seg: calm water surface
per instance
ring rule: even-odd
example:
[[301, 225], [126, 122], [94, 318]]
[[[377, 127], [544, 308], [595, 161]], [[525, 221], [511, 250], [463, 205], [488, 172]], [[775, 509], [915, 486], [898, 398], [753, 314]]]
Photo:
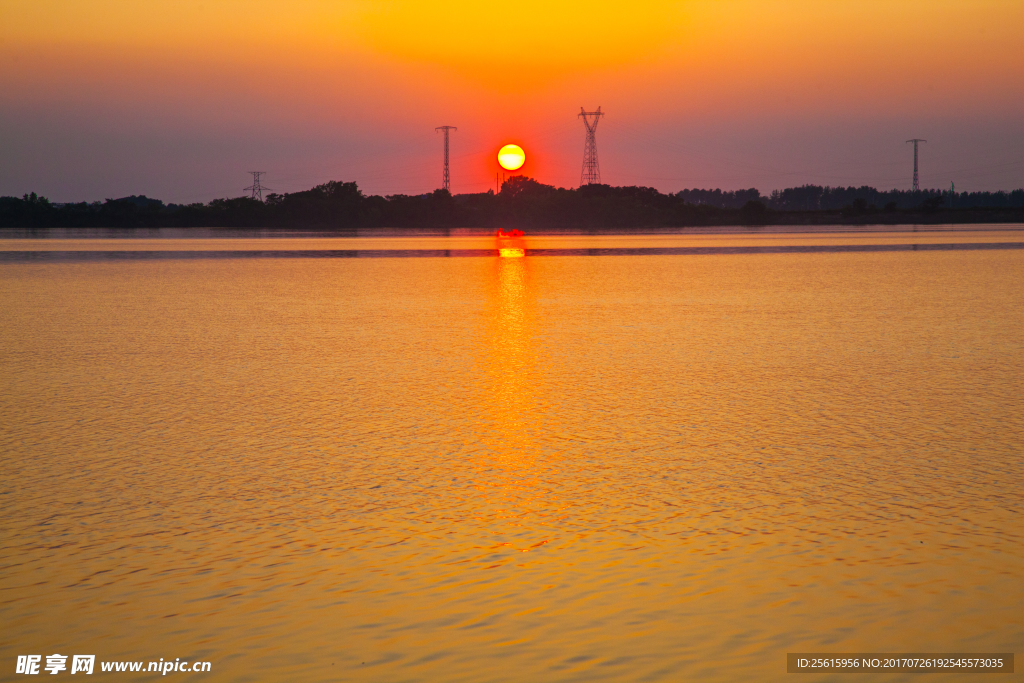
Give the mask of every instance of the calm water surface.
[[[784, 680], [786, 651], [1024, 652], [1024, 476], [1024, 249], [989, 250], [450, 258], [184, 259], [0, 263], [0, 512], [3, 522], [0, 582], [0, 678], [13, 679], [16, 654], [93, 653], [101, 660], [208, 659], [214, 668], [203, 681], [575, 681]], [[651, 245], [653, 238], [561, 238], [551, 249]], [[1024, 242], [1020, 233], [921, 236], [922, 243]], [[27, 251], [97, 249], [86, 247], [27, 245]], [[265, 250], [258, 239], [217, 248]], [[452, 249], [430, 239], [402, 249]], [[673, 238], [672, 246], [706, 244], [704, 237]], [[907, 237], [847, 237], [878, 245]], [[150, 243], [150, 248], [186, 252], [196, 247]], [[800, 236], [799, 244], [824, 244], [833, 237]], [[908, 674], [871, 680], [918, 680]]]

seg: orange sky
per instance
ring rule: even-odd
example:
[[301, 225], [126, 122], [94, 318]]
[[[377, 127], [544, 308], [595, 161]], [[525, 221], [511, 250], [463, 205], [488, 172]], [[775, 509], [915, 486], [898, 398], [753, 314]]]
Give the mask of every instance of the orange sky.
[[356, 180], [369, 193], [420, 193], [440, 183], [441, 139], [433, 127], [452, 124], [452, 191], [483, 191], [493, 186], [498, 147], [515, 141], [528, 151], [526, 173], [552, 185], [578, 185], [584, 129], [577, 117], [580, 105], [608, 112], [597, 133], [604, 182], [651, 185], [668, 192], [688, 187], [757, 187], [763, 191], [805, 183], [907, 187], [910, 181], [910, 136], [930, 140], [922, 149], [922, 185], [974, 189], [1009, 189], [1024, 186], [1024, 54], [1019, 36], [1024, 10], [1021, 0], [871, 0], [824, 2], [820, 0], [584, 1], [524, 0], [517, 3], [441, 2], [138, 0], [0, 0], [0, 195], [39, 191], [60, 202], [142, 193], [180, 202], [239, 195], [249, 169], [266, 170], [269, 186], [289, 192], [331, 179]]

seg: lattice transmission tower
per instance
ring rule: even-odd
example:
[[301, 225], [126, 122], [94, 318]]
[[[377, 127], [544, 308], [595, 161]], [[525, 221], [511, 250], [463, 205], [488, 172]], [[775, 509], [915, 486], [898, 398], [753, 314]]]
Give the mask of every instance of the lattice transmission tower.
[[263, 193], [264, 189], [269, 189], [262, 186], [261, 183], [261, 176], [267, 172], [255, 171], [248, 172], [253, 176], [253, 184], [249, 187], [243, 189], [252, 193], [249, 198], [263, 202]]
[[921, 139], [912, 139], [905, 142], [914, 144], [914, 159], [913, 182], [913, 191], [920, 191], [918, 167], [918, 144], [921, 142], [927, 142], [927, 140]]
[[443, 189], [450, 191], [449, 153], [449, 131], [457, 131], [457, 127], [451, 126], [441, 126], [436, 128], [434, 132], [443, 131], [444, 135], [444, 160], [442, 185]]
[[586, 112], [582, 106], [578, 117], [582, 117], [587, 131], [581, 177], [581, 185], [600, 184], [601, 180], [596, 144], [596, 129], [600, 118], [603, 114], [600, 107], [594, 112]]

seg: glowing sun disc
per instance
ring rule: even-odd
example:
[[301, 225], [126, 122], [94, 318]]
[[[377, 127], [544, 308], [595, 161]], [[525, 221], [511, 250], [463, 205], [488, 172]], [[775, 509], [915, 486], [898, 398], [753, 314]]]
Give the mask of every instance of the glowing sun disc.
[[511, 171], [519, 169], [525, 163], [525, 154], [522, 148], [514, 144], [507, 144], [501, 148], [498, 154], [498, 160], [500, 165], [505, 169]]

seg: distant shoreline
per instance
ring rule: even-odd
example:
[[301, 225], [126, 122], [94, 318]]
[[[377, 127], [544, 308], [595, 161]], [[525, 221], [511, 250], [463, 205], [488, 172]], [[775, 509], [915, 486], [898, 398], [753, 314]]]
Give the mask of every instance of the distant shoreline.
[[213, 200], [206, 204], [173, 205], [141, 195], [88, 203], [52, 203], [43, 196], [0, 197], [0, 229], [165, 229], [272, 230], [284, 234], [315, 232], [355, 236], [369, 229], [378, 235], [437, 235], [479, 230], [479, 234], [517, 228], [531, 234], [648, 234], [781, 228], [816, 231], [883, 226], [891, 230], [925, 226], [1024, 223], [1024, 188], [1007, 192], [944, 193], [937, 190], [881, 191], [868, 187], [833, 188], [808, 185], [762, 195], [755, 189], [728, 191], [691, 189], [666, 195], [651, 187], [590, 185], [567, 189], [545, 185], [518, 175], [503, 183], [500, 192], [452, 195], [444, 189], [421, 195], [365, 195], [355, 182], [332, 181], [301, 192]]
[[[0, 239], [128, 239], [151, 238], [258, 238], [262, 237], [329, 238], [333, 237], [370, 238], [405, 237], [484, 237], [494, 235], [493, 229], [476, 227], [444, 228], [388, 228], [384, 227], [331, 230], [289, 228], [217, 227], [111, 228], [90, 227], [74, 228], [55, 227], [41, 228], [10, 228], [0, 228]], [[667, 227], [605, 228], [584, 229], [574, 228], [558, 229], [548, 228], [528, 230], [527, 236], [622, 235], [742, 235], [858, 233], [864, 234], [883, 233], [1024, 231], [1024, 214], [1015, 222], [856, 224], [849, 223], [813, 224], [770, 224], [754, 226], [734, 225]]]

